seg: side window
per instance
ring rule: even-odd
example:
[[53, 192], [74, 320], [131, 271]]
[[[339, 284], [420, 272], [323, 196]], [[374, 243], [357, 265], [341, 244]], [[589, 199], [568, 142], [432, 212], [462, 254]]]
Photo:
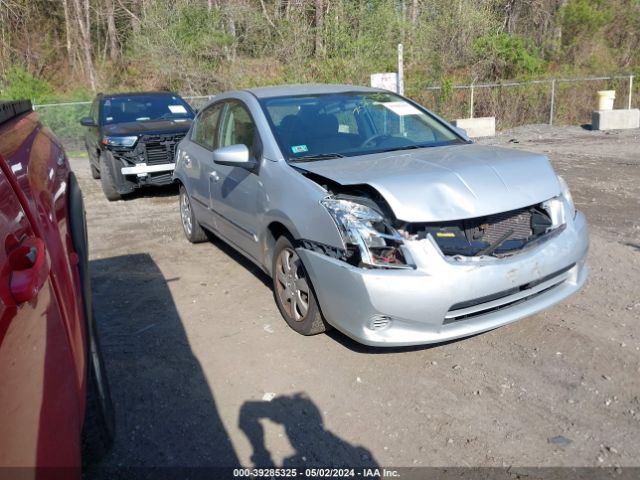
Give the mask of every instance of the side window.
[[98, 123], [98, 101], [97, 99], [92, 102], [92, 103], [89, 116], [97, 123]]
[[221, 103], [208, 108], [200, 113], [194, 124], [191, 136], [191, 140], [210, 150], [218, 149], [217, 130], [218, 121], [222, 108]]
[[247, 146], [252, 156], [256, 156], [254, 143], [255, 139], [256, 129], [255, 125], [247, 109], [242, 104], [235, 102], [230, 102], [223, 118], [220, 139], [220, 147], [228, 146], [238, 144], [243, 144]]

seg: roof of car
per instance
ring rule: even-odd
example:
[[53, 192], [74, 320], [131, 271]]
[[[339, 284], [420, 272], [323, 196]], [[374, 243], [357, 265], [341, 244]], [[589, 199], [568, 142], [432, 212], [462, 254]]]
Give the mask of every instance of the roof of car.
[[141, 96], [155, 96], [153, 95], [164, 96], [169, 95], [176, 96], [180, 96], [174, 92], [168, 91], [139, 91], [137, 92], [129, 92], [107, 93], [102, 93], [98, 94], [98, 97], [105, 97], [114, 98], [118, 97]]
[[374, 92], [385, 91], [380, 89], [361, 86], [329, 84], [299, 84], [295, 85], [284, 85], [252, 88], [246, 90], [259, 98], [265, 98], [285, 96], [311, 95], [318, 94], [340, 93], [351, 92]]

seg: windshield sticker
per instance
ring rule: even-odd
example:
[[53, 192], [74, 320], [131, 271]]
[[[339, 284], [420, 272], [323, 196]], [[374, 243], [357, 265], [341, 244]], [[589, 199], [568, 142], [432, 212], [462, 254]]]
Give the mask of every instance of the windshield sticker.
[[301, 153], [309, 151], [306, 145], [295, 145], [297, 146], [292, 146], [291, 149], [293, 153]]
[[187, 111], [184, 106], [180, 105], [169, 105], [168, 107], [172, 114], [185, 114], [188, 112]]
[[416, 108], [410, 104], [403, 102], [386, 102], [380, 104], [390, 110], [397, 115], [401, 116], [414, 115], [419, 115], [421, 112]]

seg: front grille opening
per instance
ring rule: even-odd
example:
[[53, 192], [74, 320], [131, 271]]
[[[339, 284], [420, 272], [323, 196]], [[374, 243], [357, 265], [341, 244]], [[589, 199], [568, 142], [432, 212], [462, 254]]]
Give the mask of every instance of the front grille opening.
[[443, 254], [449, 256], [461, 255], [466, 256], [486, 255], [503, 256], [511, 254], [520, 250], [532, 241], [542, 237], [550, 230], [553, 224], [550, 215], [541, 204], [477, 218], [445, 222], [411, 224], [406, 226], [407, 233], [418, 240], [426, 238], [429, 234], [433, 237]]
[[[575, 263], [557, 271], [529, 283], [490, 295], [455, 304], [450, 309], [444, 322], [445, 325], [463, 320], [467, 320], [482, 315], [484, 315], [522, 303], [533, 299], [561, 285], [565, 279], [561, 277], [574, 267]], [[529, 295], [509, 300], [509, 297], [532, 289], [546, 282], [555, 280], [557, 282], [541, 290], [533, 292]], [[505, 299], [504, 303], [484, 308], [481, 306], [501, 299]], [[465, 313], [460, 312], [473, 307], [480, 307], [476, 310]]]
[[175, 163], [175, 153], [177, 144], [181, 141], [185, 134], [176, 134], [174, 135], [165, 135], [143, 136], [140, 141], [140, 145], [144, 145], [145, 152], [144, 152], [146, 163], [149, 165], [157, 165], [171, 163]]
[[526, 297], [492, 307], [471, 312], [453, 317], [445, 318], [444, 325], [464, 320], [468, 320], [472, 318], [502, 310], [533, 299], [559, 286], [563, 282], [560, 282]]

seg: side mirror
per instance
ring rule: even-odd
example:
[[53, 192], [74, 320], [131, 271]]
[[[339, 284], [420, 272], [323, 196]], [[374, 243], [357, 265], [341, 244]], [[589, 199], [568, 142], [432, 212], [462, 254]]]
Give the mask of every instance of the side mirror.
[[89, 127], [96, 126], [96, 123], [92, 117], [84, 117], [80, 120], [80, 124], [83, 126]]
[[237, 144], [219, 148], [213, 151], [213, 160], [216, 164], [239, 167], [251, 170], [256, 166], [256, 161], [250, 158], [249, 150], [245, 144]]

